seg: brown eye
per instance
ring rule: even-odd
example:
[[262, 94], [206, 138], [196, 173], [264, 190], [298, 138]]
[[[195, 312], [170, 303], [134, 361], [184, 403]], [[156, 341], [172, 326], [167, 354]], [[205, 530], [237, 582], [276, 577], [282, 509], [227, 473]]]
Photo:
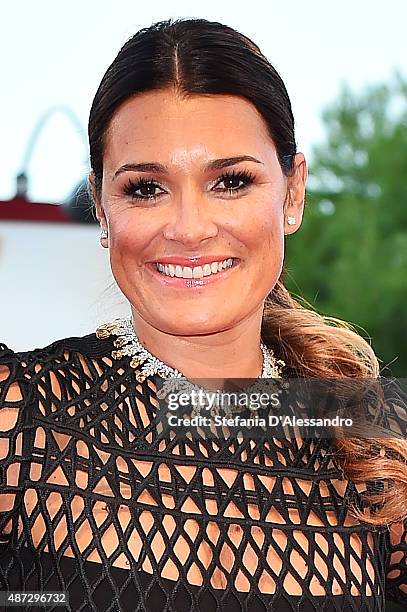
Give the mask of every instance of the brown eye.
[[123, 188], [123, 192], [128, 196], [132, 197], [132, 199], [145, 200], [153, 200], [157, 199], [158, 195], [155, 191], [157, 189], [162, 189], [161, 186], [151, 179], [142, 179], [142, 178], [134, 182], [133, 180], [129, 179], [127, 183]]
[[[217, 187], [220, 183], [224, 183], [225, 187], [219, 191], [227, 191], [231, 196], [244, 190], [251, 184], [254, 182], [255, 178], [250, 172], [244, 171], [239, 171], [237, 172], [233, 171], [231, 172], [227, 172], [222, 175], [217, 182]], [[240, 185], [241, 182], [244, 185]]]

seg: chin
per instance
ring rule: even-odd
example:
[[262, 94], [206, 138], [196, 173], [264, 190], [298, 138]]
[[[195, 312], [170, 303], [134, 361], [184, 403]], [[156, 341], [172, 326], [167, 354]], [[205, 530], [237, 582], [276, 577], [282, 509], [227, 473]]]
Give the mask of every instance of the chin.
[[182, 314], [177, 314], [177, 321], [171, 320], [162, 321], [159, 325], [154, 325], [166, 333], [174, 335], [186, 336], [205, 335], [223, 331], [231, 327], [231, 323], [224, 321], [215, 322], [213, 318], [208, 320], [196, 319], [185, 319]]

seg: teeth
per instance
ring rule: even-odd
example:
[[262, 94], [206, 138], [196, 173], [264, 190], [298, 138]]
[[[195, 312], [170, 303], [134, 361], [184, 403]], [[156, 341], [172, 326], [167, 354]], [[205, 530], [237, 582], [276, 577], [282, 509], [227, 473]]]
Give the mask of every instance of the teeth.
[[203, 276], [203, 270], [201, 266], [199, 266], [193, 268], [193, 278], [202, 278]]
[[182, 278], [202, 278], [202, 277], [217, 273], [227, 268], [232, 266], [234, 259], [232, 257], [221, 262], [213, 262], [210, 264], [206, 264], [203, 266], [197, 266], [192, 268], [187, 266], [183, 267], [179, 265], [175, 265], [170, 264], [164, 265], [160, 263], [155, 264], [157, 269], [162, 273], [168, 276]]

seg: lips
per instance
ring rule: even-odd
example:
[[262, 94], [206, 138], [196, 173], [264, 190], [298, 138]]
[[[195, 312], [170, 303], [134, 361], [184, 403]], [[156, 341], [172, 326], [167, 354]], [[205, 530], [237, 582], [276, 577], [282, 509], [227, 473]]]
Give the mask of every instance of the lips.
[[207, 276], [193, 277], [194, 276], [186, 278], [168, 275], [164, 274], [157, 269], [157, 264], [152, 262], [146, 263], [146, 268], [153, 277], [161, 284], [166, 287], [170, 287], [188, 289], [199, 289], [211, 285], [215, 285], [223, 279], [227, 278], [232, 274], [234, 274], [234, 270], [239, 267], [240, 262], [234, 259], [232, 266], [227, 267], [216, 273]]
[[238, 259], [229, 254], [221, 254], [217, 255], [212, 255], [191, 257], [165, 256], [145, 263], [157, 263], [179, 265], [183, 267], [188, 267], [201, 266], [205, 264], [209, 264], [215, 262], [219, 262], [223, 261], [227, 259], [234, 259], [238, 261]]

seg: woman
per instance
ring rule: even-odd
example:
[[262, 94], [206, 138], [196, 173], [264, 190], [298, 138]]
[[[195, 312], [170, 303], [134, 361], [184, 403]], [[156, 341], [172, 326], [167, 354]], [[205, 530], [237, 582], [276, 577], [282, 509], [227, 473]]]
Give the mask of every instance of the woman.
[[[131, 306], [131, 320], [112, 321], [85, 337], [61, 339], [45, 348], [18, 354], [2, 345], [1, 427], [3, 556], [0, 567], [2, 590], [68, 591], [70, 610], [124, 611], [384, 610], [385, 597], [407, 605], [406, 478], [407, 445], [404, 439], [383, 439], [379, 453], [373, 441], [339, 438], [331, 446], [320, 438], [264, 439], [253, 444], [177, 439], [157, 435], [157, 390], [164, 377], [218, 380], [265, 377], [376, 378], [380, 369], [372, 348], [348, 326], [305, 309], [289, 295], [282, 282], [285, 237], [301, 226], [307, 171], [304, 156], [296, 151], [291, 105], [282, 80], [254, 43], [229, 27], [204, 20], [169, 20], [141, 30], [125, 44], [102, 79], [89, 115], [90, 167], [89, 183], [101, 231], [101, 246], [109, 249], [112, 273]], [[397, 411], [399, 431], [405, 423]], [[384, 488], [367, 486], [384, 481]]]

